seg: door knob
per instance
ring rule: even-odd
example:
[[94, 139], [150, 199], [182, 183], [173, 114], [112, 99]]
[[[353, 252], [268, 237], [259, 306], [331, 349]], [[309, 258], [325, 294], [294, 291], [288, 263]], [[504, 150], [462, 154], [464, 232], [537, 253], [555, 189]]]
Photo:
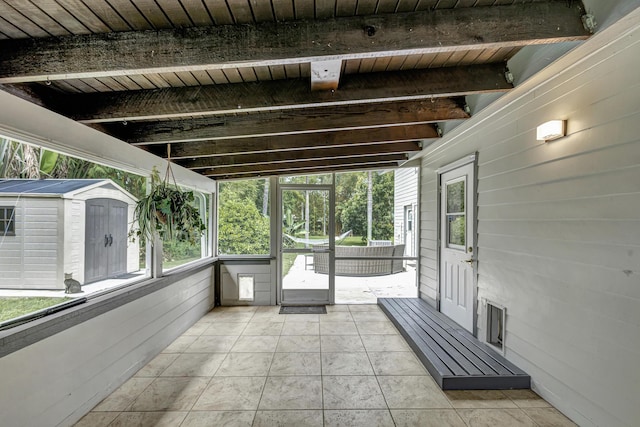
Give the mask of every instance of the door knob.
[[464, 260], [460, 261], [471, 265], [476, 261], [473, 259], [469, 259], [468, 260]]

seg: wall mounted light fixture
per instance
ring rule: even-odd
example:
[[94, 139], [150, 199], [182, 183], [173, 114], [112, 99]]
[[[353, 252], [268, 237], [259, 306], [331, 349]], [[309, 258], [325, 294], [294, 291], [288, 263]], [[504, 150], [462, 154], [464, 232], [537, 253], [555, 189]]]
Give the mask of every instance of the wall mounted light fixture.
[[537, 140], [548, 142], [565, 136], [566, 132], [566, 120], [552, 120], [542, 124], [537, 127]]

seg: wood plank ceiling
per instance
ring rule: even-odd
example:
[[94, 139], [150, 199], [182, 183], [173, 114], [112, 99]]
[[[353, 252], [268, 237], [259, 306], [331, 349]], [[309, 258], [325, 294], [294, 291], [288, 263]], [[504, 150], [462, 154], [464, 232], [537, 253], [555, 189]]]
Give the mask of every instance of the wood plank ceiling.
[[440, 134], [437, 123], [469, 118], [466, 95], [508, 91], [513, 87], [505, 63], [524, 46], [586, 39], [590, 35], [582, 26], [583, 5], [576, 1], [445, 0], [0, 0], [0, 88], [166, 158], [169, 143], [173, 161], [204, 175], [218, 179], [398, 166]]

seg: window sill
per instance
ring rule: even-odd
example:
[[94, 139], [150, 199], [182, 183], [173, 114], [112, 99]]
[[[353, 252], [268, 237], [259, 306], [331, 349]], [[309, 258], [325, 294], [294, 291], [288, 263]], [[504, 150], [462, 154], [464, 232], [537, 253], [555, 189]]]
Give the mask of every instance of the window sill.
[[252, 260], [261, 261], [266, 261], [275, 260], [276, 258], [269, 255], [220, 255], [216, 258], [220, 261], [254, 261]]
[[85, 302], [17, 326], [0, 332], [0, 358], [93, 318], [164, 288], [208, 268], [212, 268], [216, 260], [215, 258], [206, 258], [176, 268], [162, 277], [147, 279], [103, 295], [99, 295]]
[[170, 268], [163, 271], [163, 277], [166, 277], [181, 273], [182, 271], [189, 270], [193, 268], [197, 268], [202, 265], [208, 265], [218, 260], [214, 257], [206, 257], [200, 259], [194, 260], [187, 263]]

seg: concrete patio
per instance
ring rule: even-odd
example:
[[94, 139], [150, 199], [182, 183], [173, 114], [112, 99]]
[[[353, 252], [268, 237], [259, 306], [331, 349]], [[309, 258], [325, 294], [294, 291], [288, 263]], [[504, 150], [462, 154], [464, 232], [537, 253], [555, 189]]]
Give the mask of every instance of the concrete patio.
[[[337, 304], [375, 304], [378, 298], [388, 298], [417, 297], [416, 274], [415, 268], [408, 266], [404, 272], [381, 276], [360, 277], [336, 276], [335, 285], [335, 300]], [[298, 255], [288, 273], [283, 279], [283, 289], [328, 289], [328, 275], [315, 273], [312, 266], [305, 264], [305, 255]]]

